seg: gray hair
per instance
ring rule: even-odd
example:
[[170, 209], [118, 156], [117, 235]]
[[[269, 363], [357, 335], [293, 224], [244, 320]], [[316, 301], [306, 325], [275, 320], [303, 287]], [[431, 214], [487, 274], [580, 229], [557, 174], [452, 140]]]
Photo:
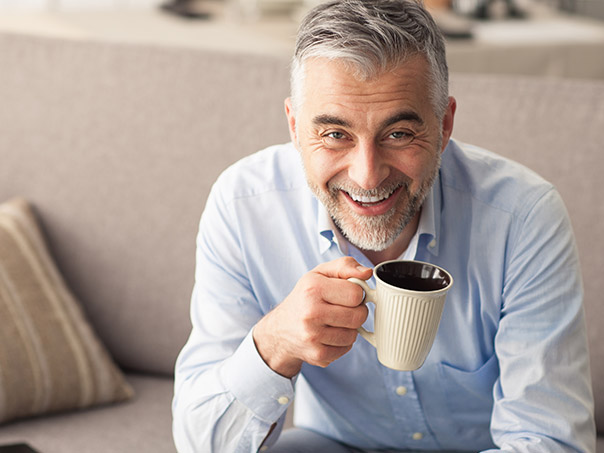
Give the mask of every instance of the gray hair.
[[346, 62], [360, 80], [367, 80], [400, 65], [411, 56], [424, 55], [430, 67], [431, 102], [438, 118], [442, 119], [448, 103], [448, 69], [446, 59], [444, 38], [431, 16], [417, 0], [342, 0], [323, 3], [312, 9], [303, 20], [299, 28], [291, 70], [291, 96], [294, 112], [302, 105], [302, 88], [305, 76], [305, 62], [310, 58], [317, 58], [339, 59]]

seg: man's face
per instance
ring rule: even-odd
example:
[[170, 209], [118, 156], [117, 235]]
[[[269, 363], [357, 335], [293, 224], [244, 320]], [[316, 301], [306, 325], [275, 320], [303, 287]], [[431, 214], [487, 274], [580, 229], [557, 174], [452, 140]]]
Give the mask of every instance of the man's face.
[[439, 122], [429, 99], [428, 65], [423, 57], [413, 57], [397, 68], [369, 80], [359, 81], [341, 61], [316, 58], [306, 62], [306, 76], [302, 90], [303, 102], [295, 113], [288, 99], [286, 105], [291, 135], [301, 154], [310, 188], [324, 205], [338, 227], [351, 243], [364, 250], [385, 250], [390, 246], [410, 222], [417, 219], [423, 201], [431, 186], [438, 171], [441, 153], [449, 139], [455, 105], [452, 98], [444, 120]]

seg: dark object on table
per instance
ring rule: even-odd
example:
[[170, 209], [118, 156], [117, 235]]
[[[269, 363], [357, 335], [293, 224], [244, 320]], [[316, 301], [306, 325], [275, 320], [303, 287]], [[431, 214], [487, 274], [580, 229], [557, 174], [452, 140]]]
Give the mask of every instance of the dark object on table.
[[191, 19], [206, 19], [210, 17], [209, 13], [202, 11], [197, 7], [197, 2], [194, 0], [172, 0], [160, 5], [160, 8], [166, 12], [176, 15], [180, 17]]
[[[492, 8], [497, 0], [481, 0], [472, 15], [474, 18], [484, 20], [492, 18]], [[523, 19], [527, 17], [527, 12], [516, 4], [516, 0], [504, 0], [505, 8], [504, 16], [513, 19]]]
[[0, 445], [0, 453], [40, 453], [28, 445], [24, 443], [20, 443], [18, 444], [4, 445]]

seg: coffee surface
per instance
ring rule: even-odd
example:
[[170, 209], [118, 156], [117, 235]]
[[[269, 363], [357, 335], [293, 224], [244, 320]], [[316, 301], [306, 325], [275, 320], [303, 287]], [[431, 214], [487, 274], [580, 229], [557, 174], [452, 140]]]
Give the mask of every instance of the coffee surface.
[[377, 277], [386, 283], [396, 287], [416, 291], [434, 291], [442, 289], [448, 286], [449, 282], [448, 276], [435, 267], [427, 264], [423, 264], [403, 262], [384, 264], [377, 271]]

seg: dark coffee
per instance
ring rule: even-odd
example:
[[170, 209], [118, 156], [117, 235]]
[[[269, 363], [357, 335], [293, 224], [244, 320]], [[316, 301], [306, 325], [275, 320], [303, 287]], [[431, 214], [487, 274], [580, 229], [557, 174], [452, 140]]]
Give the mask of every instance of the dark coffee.
[[410, 261], [398, 261], [383, 264], [379, 266], [376, 272], [378, 278], [386, 283], [399, 288], [417, 291], [436, 291], [447, 287], [450, 282], [449, 276], [437, 267], [428, 264]]

